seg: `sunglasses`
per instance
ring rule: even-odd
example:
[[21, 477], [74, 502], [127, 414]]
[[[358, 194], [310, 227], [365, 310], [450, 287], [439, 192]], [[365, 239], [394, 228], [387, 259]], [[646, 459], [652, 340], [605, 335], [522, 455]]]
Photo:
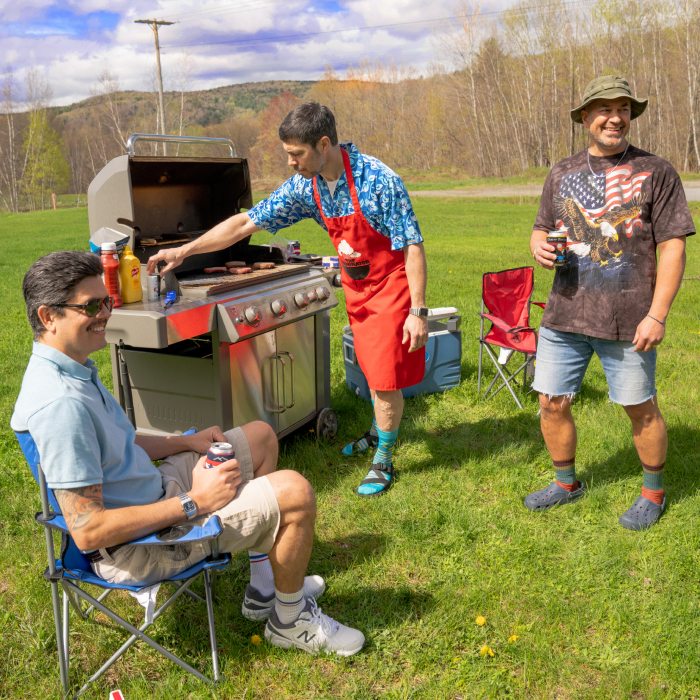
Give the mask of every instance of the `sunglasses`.
[[96, 317], [100, 312], [103, 307], [109, 312], [112, 311], [114, 303], [111, 296], [107, 296], [101, 299], [92, 299], [86, 303], [82, 304], [65, 303], [51, 305], [58, 308], [76, 308], [81, 310], [89, 317]]

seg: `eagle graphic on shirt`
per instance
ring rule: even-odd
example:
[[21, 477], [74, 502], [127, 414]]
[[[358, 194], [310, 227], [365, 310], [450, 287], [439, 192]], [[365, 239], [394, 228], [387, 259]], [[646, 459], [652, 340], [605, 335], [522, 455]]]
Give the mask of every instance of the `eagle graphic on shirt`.
[[555, 209], [558, 217], [567, 223], [569, 243], [567, 247], [580, 256], [589, 255], [592, 262], [604, 267], [622, 255], [617, 228], [621, 224], [638, 218], [642, 210], [643, 199], [640, 195], [619, 206], [613, 207], [600, 216], [593, 217], [572, 197], [555, 196]]
[[644, 202], [642, 185], [651, 172], [638, 172], [632, 175], [632, 167], [626, 164], [595, 174], [587, 170], [571, 173], [562, 178], [559, 194], [554, 196], [554, 206], [558, 226], [567, 228], [569, 251], [581, 258], [586, 258], [593, 264], [602, 268], [621, 262], [624, 252], [621, 237], [631, 238], [636, 230], [642, 226], [641, 215]]

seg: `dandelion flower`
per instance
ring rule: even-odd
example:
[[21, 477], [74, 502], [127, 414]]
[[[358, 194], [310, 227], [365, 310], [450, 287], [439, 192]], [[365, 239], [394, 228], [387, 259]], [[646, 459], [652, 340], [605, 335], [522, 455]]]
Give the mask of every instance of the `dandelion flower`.
[[256, 646], [257, 646], [261, 645], [262, 641], [261, 637], [257, 634], [253, 634], [250, 639], [251, 643]]
[[491, 647], [487, 645], [483, 645], [485, 646], [482, 646], [479, 652], [480, 656], [485, 658], [486, 657], [494, 657], [495, 653]]
[[486, 619], [487, 618], [482, 615], [478, 615], [475, 619], [475, 623], [479, 626], [484, 626], [486, 623]]
[[508, 639], [508, 642], [511, 643], [515, 643], [519, 638], [520, 637], [516, 634], [512, 634]]

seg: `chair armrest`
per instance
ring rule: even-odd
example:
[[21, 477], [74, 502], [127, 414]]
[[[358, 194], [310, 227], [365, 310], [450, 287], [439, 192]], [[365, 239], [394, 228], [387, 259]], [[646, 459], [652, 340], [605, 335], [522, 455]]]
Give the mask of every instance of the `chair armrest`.
[[56, 513], [52, 513], [46, 518], [41, 511], [35, 514], [35, 519], [39, 524], [64, 533], [69, 534], [69, 530], [63, 515]]
[[220, 518], [215, 515], [210, 518], [204, 523], [200, 525], [189, 523], [184, 523], [166, 528], [160, 531], [131, 541], [124, 544], [135, 545], [170, 545], [174, 543], [190, 543], [209, 540], [217, 538], [223, 530]]
[[516, 335], [521, 332], [534, 331], [534, 328], [527, 326], [511, 327], [500, 318], [492, 314], [484, 313], [480, 313], [480, 316], [489, 320], [498, 328], [506, 333]]

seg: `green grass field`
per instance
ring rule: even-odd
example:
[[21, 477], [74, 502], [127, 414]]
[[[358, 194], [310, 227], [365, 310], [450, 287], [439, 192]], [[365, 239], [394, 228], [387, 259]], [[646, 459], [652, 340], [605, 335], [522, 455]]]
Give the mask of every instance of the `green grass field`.
[[[443, 395], [423, 396], [407, 401], [396, 458], [401, 480], [387, 496], [372, 501], [352, 494], [371, 457], [344, 458], [338, 448], [370, 426], [370, 407], [345, 388], [341, 336], [345, 318], [342, 306], [332, 312], [332, 402], [340, 418], [339, 436], [333, 444], [317, 443], [310, 434], [283, 440], [280, 466], [299, 470], [313, 483], [318, 496], [319, 516], [311, 569], [327, 578], [328, 591], [320, 603], [326, 612], [366, 632], [365, 651], [346, 660], [288, 652], [250, 642], [263, 626], [240, 618], [240, 601], [247, 578], [247, 558], [236, 556], [231, 571], [217, 578], [217, 623], [224, 679], [216, 689], [203, 685], [145, 648], [133, 648], [86, 697], [105, 698], [111, 688], [121, 688], [127, 698], [439, 698], [675, 699], [700, 697], [700, 495], [697, 484], [700, 465], [700, 260], [691, 237], [685, 281], [671, 313], [659, 363], [657, 388], [671, 437], [666, 482], [670, 506], [658, 525], [644, 534], [622, 530], [616, 519], [639, 494], [641, 471], [623, 410], [609, 403], [600, 365], [594, 360], [575, 408], [579, 432], [578, 468], [590, 491], [578, 504], [535, 515], [522, 506], [522, 496], [550, 481], [549, 460], [540, 437], [535, 396], [529, 396], [522, 412], [504, 392], [489, 402], [480, 401], [476, 391], [478, 318], [481, 273], [529, 263], [528, 237], [536, 208], [536, 200], [415, 199], [429, 261], [429, 305], [458, 307], [462, 315], [462, 383]], [[45, 566], [43, 536], [32, 518], [40, 499], [9, 428], [9, 418], [32, 343], [20, 293], [21, 279], [31, 261], [50, 250], [87, 247], [87, 210], [79, 208], [0, 217], [0, 293], [2, 301], [0, 394], [2, 465], [0, 480], [0, 698], [58, 698], [59, 682], [49, 589], [41, 575]], [[175, 614], [157, 623], [156, 638], [197, 665], [209, 668], [204, 607], [180, 601]], [[73, 679], [82, 683], [121, 635], [103, 621], [98, 625], [75, 622]], [[331, 253], [330, 244], [317, 226], [304, 224], [286, 234], [301, 240], [303, 252]], [[545, 300], [551, 280], [550, 273], [537, 269], [535, 299]], [[107, 352], [97, 357], [105, 384], [111, 383]], [[139, 619], [141, 609], [126, 595], [119, 605]], [[479, 655], [486, 644], [494, 655]]]

